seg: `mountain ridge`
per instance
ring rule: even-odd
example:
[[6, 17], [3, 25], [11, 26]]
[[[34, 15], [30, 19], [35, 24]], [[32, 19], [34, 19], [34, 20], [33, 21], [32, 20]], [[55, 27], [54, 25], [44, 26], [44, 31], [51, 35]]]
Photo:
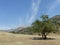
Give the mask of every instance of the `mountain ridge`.
[[[20, 33], [29, 34], [27, 33], [31, 34], [30, 29], [30, 27], [16, 27], [18, 28], [6, 30], [6, 32], [16, 33]], [[51, 23], [55, 23], [60, 22], [60, 15], [55, 15], [57, 16], [53, 16], [52, 18], [49, 19], [53, 22]], [[4, 29], [3, 31], [5, 31]]]

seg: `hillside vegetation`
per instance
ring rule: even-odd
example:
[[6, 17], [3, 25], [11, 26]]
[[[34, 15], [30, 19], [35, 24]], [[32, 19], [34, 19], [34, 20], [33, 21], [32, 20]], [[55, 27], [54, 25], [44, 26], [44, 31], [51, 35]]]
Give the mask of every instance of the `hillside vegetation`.
[[[14, 30], [10, 32], [14, 33], [23, 34], [34, 34], [29, 30], [31, 30], [30, 27], [24, 27], [26, 28], [22, 27], [19, 27]], [[51, 20], [54, 25], [55, 23], [55, 27], [56, 25], [58, 29], [56, 30], [59, 30], [58, 32], [60, 33], [60, 19], [60, 15], [57, 15], [49, 19]]]

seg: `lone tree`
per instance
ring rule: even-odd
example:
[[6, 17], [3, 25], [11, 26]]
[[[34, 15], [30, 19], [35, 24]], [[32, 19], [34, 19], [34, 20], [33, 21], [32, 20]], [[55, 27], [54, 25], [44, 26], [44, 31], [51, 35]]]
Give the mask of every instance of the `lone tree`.
[[56, 28], [50, 20], [48, 16], [49, 15], [42, 15], [41, 18], [41, 20], [36, 20], [36, 21], [32, 23], [32, 31], [36, 33], [37, 31], [37, 33], [41, 33], [43, 39], [47, 39], [47, 35], [50, 33], [55, 31], [56, 29]]

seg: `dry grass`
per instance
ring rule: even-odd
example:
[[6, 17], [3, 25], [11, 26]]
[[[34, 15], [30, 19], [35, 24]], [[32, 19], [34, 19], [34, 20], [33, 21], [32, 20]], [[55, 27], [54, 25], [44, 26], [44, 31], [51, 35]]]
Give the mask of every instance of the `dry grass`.
[[60, 35], [56, 35], [55, 33], [55, 35], [53, 34], [48, 36], [48, 37], [52, 38], [56, 38], [53, 40], [33, 40], [31, 39], [35, 37], [39, 37], [40, 36], [32, 35], [27, 35], [17, 34], [13, 34], [4, 32], [0, 32], [0, 45], [60, 45]]

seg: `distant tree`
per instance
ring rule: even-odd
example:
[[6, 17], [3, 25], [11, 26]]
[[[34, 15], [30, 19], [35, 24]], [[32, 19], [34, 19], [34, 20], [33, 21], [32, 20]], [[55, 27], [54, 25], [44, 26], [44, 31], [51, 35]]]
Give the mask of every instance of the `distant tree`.
[[42, 15], [41, 18], [41, 20], [36, 20], [36, 21], [32, 23], [32, 30], [34, 33], [38, 32], [36, 33], [41, 33], [43, 39], [46, 39], [48, 34], [54, 31], [55, 31], [55, 27], [51, 21], [50, 20], [48, 16], [49, 15]]
[[10, 33], [15, 33], [15, 31], [11, 31]]

